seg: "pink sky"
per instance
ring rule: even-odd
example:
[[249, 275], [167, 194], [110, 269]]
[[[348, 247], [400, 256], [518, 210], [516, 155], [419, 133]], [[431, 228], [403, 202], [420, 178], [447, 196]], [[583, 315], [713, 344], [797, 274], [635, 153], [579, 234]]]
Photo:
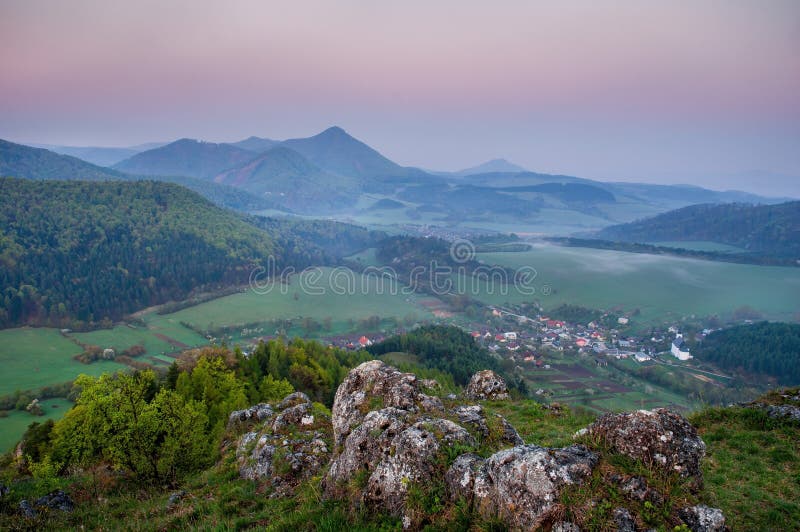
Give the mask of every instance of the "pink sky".
[[455, 169], [502, 156], [534, 170], [603, 178], [700, 183], [717, 188], [744, 187], [731, 176], [753, 171], [775, 174], [769, 184], [776, 193], [800, 193], [796, 178], [800, 176], [800, 3], [795, 1], [544, 2], [524, 1], [252, 1], [72, 1], [0, 0], [0, 137], [16, 141], [86, 145], [126, 145], [188, 136], [210, 140], [233, 140], [253, 135], [281, 138], [309, 135], [338, 124], [400, 163], [438, 169]]

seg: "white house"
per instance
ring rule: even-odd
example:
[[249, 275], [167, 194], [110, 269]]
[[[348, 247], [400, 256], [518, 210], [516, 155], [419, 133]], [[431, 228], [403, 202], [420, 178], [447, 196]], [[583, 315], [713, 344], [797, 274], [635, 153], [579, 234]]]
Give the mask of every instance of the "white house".
[[517, 338], [517, 333], [515, 332], [506, 332], [502, 334], [504, 336], [506, 340], [516, 340]]
[[690, 352], [688, 347], [684, 341], [682, 334], [678, 333], [675, 339], [672, 344], [671, 348], [671, 352], [674, 356], [680, 360], [685, 361], [693, 358]]
[[644, 362], [651, 360], [651, 357], [643, 352], [639, 352], [634, 355], [634, 358], [636, 361], [641, 363]]

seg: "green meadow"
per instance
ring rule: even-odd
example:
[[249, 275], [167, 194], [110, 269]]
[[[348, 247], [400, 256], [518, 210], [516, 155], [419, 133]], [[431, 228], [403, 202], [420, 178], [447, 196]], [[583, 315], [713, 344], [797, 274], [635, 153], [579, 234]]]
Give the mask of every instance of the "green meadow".
[[41, 423], [49, 419], [58, 420], [72, 407], [72, 403], [66, 399], [60, 398], [53, 398], [40, 401], [40, 404], [44, 413], [42, 416], [34, 416], [27, 412], [17, 410], [9, 411], [7, 417], [0, 418], [0, 454], [11, 450], [20, 439], [29, 425], [34, 422]]
[[177, 323], [184, 322], [200, 329], [213, 329], [223, 326], [236, 326], [255, 323], [264, 323], [279, 319], [293, 319], [310, 318], [320, 321], [330, 318], [334, 331], [350, 330], [350, 320], [357, 321], [373, 316], [401, 318], [413, 313], [420, 319], [428, 319], [433, 316], [422, 306], [416, 303], [421, 299], [419, 295], [403, 293], [402, 287], [373, 275], [365, 275], [342, 269], [319, 268], [311, 272], [293, 276], [287, 284], [272, 283], [266, 286], [227, 296], [194, 306], [163, 317]]
[[115, 371], [125, 366], [109, 361], [98, 361], [88, 365], [76, 361], [71, 357], [83, 351], [77, 344], [61, 335], [57, 329], [18, 328], [0, 331], [0, 363], [3, 369], [0, 385], [0, 395], [10, 394], [17, 390], [39, 389], [44, 386], [69, 381], [81, 374], [99, 375], [104, 372]]
[[800, 310], [800, 268], [747, 265], [666, 256], [537, 244], [531, 251], [511, 253], [480, 253], [477, 258], [488, 264], [497, 264], [513, 268], [528, 267], [535, 269], [536, 277], [528, 286], [535, 289], [535, 294], [523, 293], [512, 287], [504, 291], [501, 286], [459, 278], [460, 289], [472, 294], [475, 298], [493, 304], [539, 300], [546, 309], [566, 302], [592, 308], [632, 310], [639, 309], [640, 314], [635, 320], [643, 323], [676, 319], [686, 316], [717, 315], [728, 318], [736, 308], [747, 306], [754, 308], [769, 319], [793, 321]]

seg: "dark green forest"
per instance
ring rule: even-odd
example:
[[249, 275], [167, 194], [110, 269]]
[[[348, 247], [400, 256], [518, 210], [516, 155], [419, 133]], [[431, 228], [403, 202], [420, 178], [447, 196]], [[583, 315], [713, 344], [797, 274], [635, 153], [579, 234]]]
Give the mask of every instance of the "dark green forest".
[[151, 305], [184, 299], [193, 291], [213, 289], [247, 282], [254, 267], [266, 265], [268, 255], [274, 257], [276, 268], [291, 266], [299, 270], [310, 265], [334, 263], [340, 255], [352, 253], [379, 241], [385, 235], [346, 224], [324, 221], [294, 221], [242, 216], [219, 208], [192, 192], [176, 185], [149, 181], [120, 182], [38, 181], [2, 178], [0, 186], [0, 328], [25, 324], [67, 327], [79, 330], [116, 320], [129, 313]]
[[709, 204], [693, 205], [672, 211], [644, 220], [608, 227], [598, 232], [597, 236], [602, 239], [617, 241], [643, 243], [665, 241], [711, 241], [739, 247], [747, 251], [775, 257], [784, 257], [797, 259], [800, 255], [800, 200], [775, 205], [723, 204]]
[[800, 324], [760, 322], [754, 324], [737, 326], [710, 333], [695, 349], [695, 355], [698, 359], [710, 361], [725, 369], [738, 370], [775, 377], [780, 383], [790, 385], [800, 383]]
[[24, 324], [67, 326], [79, 326], [106, 319], [116, 320], [125, 314], [153, 304], [184, 297], [194, 289], [247, 281], [252, 268], [277, 250], [268, 234], [244, 222], [234, 214], [216, 207], [196, 194], [176, 185], [153, 182], [71, 182], [0, 179], [0, 288], [0, 326]]
[[[489, 351], [477, 344], [470, 334], [455, 326], [428, 325], [420, 327], [409, 332], [394, 336], [368, 347], [367, 351], [375, 356], [393, 352], [404, 352], [417, 355], [420, 365], [445, 372], [452, 376], [456, 384], [466, 385], [473, 374], [480, 370], [491, 369], [502, 373], [499, 361], [490, 355]], [[523, 383], [506, 379], [509, 386], [519, 388]]]

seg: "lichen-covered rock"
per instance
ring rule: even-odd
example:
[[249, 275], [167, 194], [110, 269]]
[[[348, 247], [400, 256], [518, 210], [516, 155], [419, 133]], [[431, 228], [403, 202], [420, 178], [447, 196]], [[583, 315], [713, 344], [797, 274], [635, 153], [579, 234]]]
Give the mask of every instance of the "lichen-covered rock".
[[499, 517], [513, 528], [528, 530], [540, 526], [544, 515], [556, 504], [561, 489], [566, 485], [579, 483], [589, 476], [598, 461], [598, 456], [583, 446], [575, 445], [562, 449], [550, 449], [532, 445], [525, 445], [497, 452], [487, 459], [476, 475], [473, 489], [476, 508], [485, 516]]
[[337, 487], [349, 481], [360, 470], [365, 469], [370, 471], [374, 469], [380, 461], [390, 454], [393, 440], [407, 425], [408, 412], [391, 407], [368, 413], [361, 424], [351, 431], [342, 447], [342, 451], [331, 462], [331, 466], [326, 477], [326, 491], [330, 493], [337, 491]]
[[796, 423], [800, 423], [800, 407], [792, 405], [767, 405], [766, 408], [767, 414], [770, 418], [788, 420]]
[[556, 523], [552, 527], [552, 532], [582, 532], [579, 526], [571, 522], [561, 521]]
[[614, 523], [618, 532], [636, 532], [636, 521], [629, 511], [625, 508], [620, 507], [615, 509], [613, 513], [613, 517]]
[[285, 397], [277, 406], [277, 409], [281, 411], [291, 407], [296, 406], [302, 404], [311, 404], [310, 398], [306, 394], [302, 392], [295, 392]]
[[[480, 434], [482, 438], [487, 438], [492, 434], [483, 408], [479, 405], [462, 405], [453, 408], [452, 413], [458, 418], [459, 422], [471, 426]], [[506, 419], [497, 414], [495, 419], [499, 426], [498, 442], [501, 444], [506, 444], [510, 446], [524, 445], [524, 441], [520, 436], [515, 429]]]
[[502, 400], [509, 399], [508, 389], [504, 379], [491, 370], [484, 370], [478, 372], [472, 376], [466, 390], [465, 394], [467, 398], [478, 400]]
[[690, 507], [679, 510], [679, 516], [693, 532], [721, 532], [727, 530], [724, 514], [721, 510], [701, 505]]
[[300, 403], [286, 408], [276, 416], [272, 424], [272, 430], [278, 432], [286, 429], [291, 426], [301, 427], [314, 424], [314, 417], [312, 411], [312, 406], [310, 402], [305, 403]]
[[404, 373], [378, 360], [363, 363], [351, 370], [337, 390], [332, 411], [332, 419], [335, 445], [340, 447], [352, 429], [359, 425], [369, 411], [387, 407], [393, 407], [411, 412], [442, 410], [442, 402], [437, 398], [421, 393], [419, 379], [411, 373]]
[[435, 457], [444, 446], [451, 446], [457, 443], [468, 445], [475, 445], [475, 440], [464, 428], [446, 419], [423, 419], [406, 428], [392, 440], [390, 454], [380, 461], [369, 476], [363, 499], [367, 502], [383, 508], [395, 515], [401, 515], [405, 507], [406, 497], [411, 486], [416, 485], [425, 488], [434, 477], [436, 470]]
[[233, 428], [244, 421], [257, 418], [262, 411], [262, 423], [241, 436], [237, 441], [236, 454], [240, 477], [269, 483], [279, 495], [287, 494], [303, 479], [315, 474], [327, 464], [330, 457], [329, 443], [331, 429], [328, 417], [322, 413], [318, 413], [306, 395], [301, 393], [295, 393], [288, 396], [273, 409], [270, 405], [262, 405], [241, 411], [233, 420]]
[[699, 463], [705, 454], [705, 443], [698, 435], [696, 430], [683, 416], [665, 409], [656, 409], [614, 414], [605, 414], [588, 427], [588, 433], [604, 440], [615, 451], [641, 461], [661, 468], [668, 473], [678, 472], [681, 476], [691, 478], [696, 488], [702, 484], [702, 474]]
[[454, 500], [463, 499], [471, 504], [474, 494], [474, 488], [475, 480], [484, 464], [485, 460], [476, 454], [468, 453], [457, 457], [450, 466], [445, 474], [445, 482], [450, 498]]
[[241, 437], [237, 446], [236, 452], [237, 460], [239, 464], [239, 473], [241, 478], [252, 480], [258, 480], [266, 478], [270, 478], [272, 471], [272, 462], [275, 452], [275, 446], [271, 444], [271, 439], [266, 435], [261, 435], [257, 432], [249, 432]]
[[270, 418], [274, 415], [274, 411], [270, 404], [261, 403], [242, 410], [235, 411], [230, 414], [228, 422], [228, 428], [232, 428], [238, 424], [242, 425], [253, 422], [260, 422]]
[[33, 518], [37, 517], [39, 511], [49, 511], [56, 510], [67, 513], [74, 511], [74, 503], [68, 494], [62, 490], [56, 490], [35, 500], [33, 505], [26, 500], [20, 501], [19, 508], [24, 517]]

